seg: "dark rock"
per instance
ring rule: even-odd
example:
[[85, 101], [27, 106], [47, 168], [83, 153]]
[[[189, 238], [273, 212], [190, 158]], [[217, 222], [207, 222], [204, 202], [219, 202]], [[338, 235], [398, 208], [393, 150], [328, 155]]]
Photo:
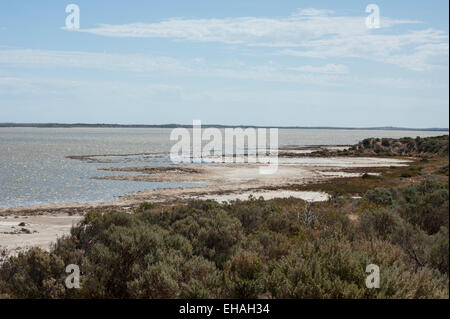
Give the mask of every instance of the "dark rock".
[[31, 231], [29, 229], [23, 228], [21, 230], [22, 232], [27, 234], [31, 234]]

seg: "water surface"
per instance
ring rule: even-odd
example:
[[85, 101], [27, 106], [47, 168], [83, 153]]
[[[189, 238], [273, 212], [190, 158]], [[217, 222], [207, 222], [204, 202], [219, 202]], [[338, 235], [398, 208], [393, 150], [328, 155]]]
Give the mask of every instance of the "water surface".
[[[125, 194], [131, 194], [141, 190], [171, 187], [188, 186], [192, 184], [180, 183], [140, 182], [94, 179], [102, 176], [131, 174], [133, 173], [103, 171], [97, 169], [106, 167], [121, 166], [172, 165], [167, 154], [174, 143], [169, 140], [171, 129], [143, 128], [0, 128], [0, 206], [23, 206], [50, 203], [73, 202], [90, 202], [111, 200]], [[284, 129], [279, 131], [279, 146], [297, 145], [301, 146], [316, 145], [343, 145], [354, 144], [367, 137], [400, 137], [433, 136], [445, 134], [443, 132], [352, 130], [312, 130]], [[97, 157], [101, 162], [82, 161], [66, 157], [73, 155], [106, 155], [104, 154], [123, 155], [117, 156]]]

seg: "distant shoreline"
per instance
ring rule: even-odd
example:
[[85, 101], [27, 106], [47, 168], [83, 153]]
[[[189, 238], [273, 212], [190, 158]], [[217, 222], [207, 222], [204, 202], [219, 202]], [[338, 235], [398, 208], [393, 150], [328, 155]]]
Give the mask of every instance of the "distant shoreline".
[[[99, 123], [95, 124], [79, 123], [66, 124], [62, 123], [0, 123], [0, 128], [26, 127], [33, 128], [191, 128], [193, 125], [177, 124], [148, 124], [150, 125], [142, 124], [103, 124]], [[449, 128], [416, 128], [394, 127], [385, 126], [383, 127], [340, 127], [318, 126], [314, 127], [296, 126], [268, 126], [246, 125], [230, 125], [208, 124], [203, 124], [202, 127], [206, 128], [210, 127], [223, 128], [267, 128], [290, 129], [312, 129], [310, 130], [318, 129], [341, 130], [375, 130], [398, 131], [424, 131], [445, 132], [449, 132]]]

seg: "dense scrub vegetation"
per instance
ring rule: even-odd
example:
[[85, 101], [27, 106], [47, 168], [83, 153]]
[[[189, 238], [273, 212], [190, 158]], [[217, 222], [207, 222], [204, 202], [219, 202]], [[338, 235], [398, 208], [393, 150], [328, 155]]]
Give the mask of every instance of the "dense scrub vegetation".
[[[411, 184], [416, 184], [430, 178], [434, 179], [444, 184], [448, 184], [448, 169], [449, 157], [448, 150], [449, 136], [439, 136], [437, 137], [421, 138], [409, 139], [411, 138], [393, 139], [369, 139], [356, 145], [347, 151], [329, 152], [327, 156], [333, 155], [364, 156], [379, 156], [394, 155], [398, 157], [408, 157], [410, 161], [406, 167], [393, 167], [349, 168], [344, 170], [351, 173], [363, 173], [362, 177], [337, 178], [328, 180], [321, 183], [315, 183], [300, 185], [295, 185], [289, 188], [295, 190], [318, 191], [323, 191], [332, 194], [336, 194], [354, 196], [363, 196], [366, 192], [375, 188], [384, 188], [388, 189], [393, 188], [405, 187]], [[410, 153], [406, 153], [399, 150], [395, 151], [384, 151], [378, 154], [374, 151], [373, 146], [384, 141], [384, 145], [407, 145], [407, 141], [419, 142], [420, 146]], [[375, 176], [366, 173], [377, 173], [380, 175]], [[368, 145], [366, 150], [362, 148], [364, 144]]]
[[311, 156], [318, 157], [343, 156], [408, 156], [426, 158], [434, 156], [448, 156], [449, 150], [449, 135], [441, 135], [443, 136], [426, 137], [422, 138], [418, 136], [417, 138], [406, 137], [398, 139], [390, 138], [368, 138], [363, 140], [357, 144], [350, 147], [344, 150], [332, 150], [322, 147], [311, 153], [300, 154], [296, 152], [289, 152], [289, 148], [280, 153], [280, 157], [307, 157]]
[[387, 138], [368, 138], [353, 146], [347, 151], [340, 152], [344, 155], [372, 155], [395, 156], [416, 156], [439, 155], [448, 155], [449, 151], [449, 135], [442, 135], [444, 136], [429, 137], [423, 138], [419, 137], [413, 138], [407, 137], [399, 139]]
[[[82, 222], [71, 230], [70, 236], [59, 239], [49, 253], [36, 248], [5, 260], [0, 269], [0, 293], [2, 297], [37, 298], [448, 298], [449, 268], [448, 206], [449, 202], [448, 185], [427, 179], [420, 184], [401, 188], [369, 190], [361, 200], [336, 195], [327, 202], [310, 204], [293, 198], [267, 201], [253, 198], [224, 205], [213, 201], [192, 201], [188, 205], [164, 206], [144, 204], [133, 214], [92, 212], [87, 214]], [[65, 268], [67, 264], [78, 264], [82, 272], [80, 289], [65, 289], [64, 282], [66, 277]], [[380, 266], [380, 289], [369, 289], [365, 287], [366, 267], [369, 263]]]

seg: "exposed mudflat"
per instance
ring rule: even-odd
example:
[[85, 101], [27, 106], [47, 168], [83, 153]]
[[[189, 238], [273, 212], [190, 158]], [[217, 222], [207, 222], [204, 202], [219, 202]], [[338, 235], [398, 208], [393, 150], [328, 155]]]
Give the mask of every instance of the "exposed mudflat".
[[214, 200], [218, 202], [228, 202], [236, 200], [248, 200], [252, 196], [258, 200], [261, 196], [264, 200], [268, 200], [276, 198], [288, 198], [292, 197], [301, 199], [309, 202], [326, 201], [330, 196], [326, 193], [321, 192], [305, 191], [300, 191], [278, 190], [266, 190], [262, 191], [247, 191], [237, 194], [238, 193], [226, 194], [215, 194], [207, 195], [191, 196], [190, 198], [194, 197], [194, 198], [202, 200]]
[[5, 216], [0, 219], [0, 248], [7, 248], [10, 254], [15, 254], [22, 250], [35, 246], [39, 247], [46, 250], [50, 248], [50, 244], [60, 237], [70, 232], [70, 228], [79, 221], [83, 217], [78, 215], [73, 216], [62, 214], [56, 215], [21, 216], [15, 215]]
[[[13, 253], [31, 246], [38, 246], [44, 249], [49, 249], [50, 245], [58, 237], [68, 233], [72, 225], [80, 220], [87, 211], [98, 209], [107, 210], [120, 210], [130, 212], [142, 202], [168, 203], [185, 202], [191, 199], [213, 199], [218, 201], [245, 200], [251, 195], [257, 198], [261, 196], [266, 199], [293, 197], [309, 201], [322, 201], [328, 198], [327, 193], [313, 192], [305, 192], [286, 190], [293, 185], [302, 185], [308, 183], [316, 183], [338, 177], [353, 177], [363, 174], [358, 172], [346, 172], [345, 169], [366, 168], [397, 166], [404, 166], [408, 165], [408, 160], [389, 158], [327, 157], [292, 157], [286, 158], [280, 157], [278, 168], [274, 174], [260, 174], [260, 164], [237, 163], [156, 167], [136, 167], [108, 168], [103, 170], [119, 172], [133, 172], [137, 174], [101, 177], [106, 179], [144, 181], [187, 182], [201, 183], [202, 186], [157, 189], [139, 192], [131, 196], [125, 196], [113, 201], [90, 203], [61, 203], [23, 207], [0, 207], [0, 248], [6, 248]], [[25, 226], [18, 226], [23, 222]]]

